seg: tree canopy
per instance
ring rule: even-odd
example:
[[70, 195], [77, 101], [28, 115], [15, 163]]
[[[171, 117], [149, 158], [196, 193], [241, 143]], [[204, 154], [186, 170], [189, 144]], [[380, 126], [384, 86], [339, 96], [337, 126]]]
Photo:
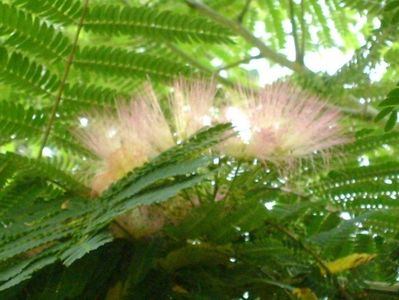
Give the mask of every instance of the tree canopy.
[[399, 295], [399, 170], [398, 149], [399, 69], [398, 50], [399, 1], [345, 0], [119, 0], [0, 0], [0, 299], [397, 299]]

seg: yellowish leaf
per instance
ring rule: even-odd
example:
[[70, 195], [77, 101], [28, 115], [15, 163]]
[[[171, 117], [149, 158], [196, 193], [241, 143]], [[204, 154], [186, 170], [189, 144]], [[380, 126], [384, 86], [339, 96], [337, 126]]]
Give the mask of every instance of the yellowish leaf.
[[318, 300], [318, 298], [311, 289], [307, 288], [295, 288], [292, 292], [292, 294], [301, 300]]
[[[358, 267], [359, 266], [365, 264], [369, 262], [377, 256], [375, 254], [361, 253], [355, 253], [350, 255], [330, 262], [326, 262], [325, 264], [331, 273], [333, 274], [341, 272]], [[326, 273], [325, 270], [321, 269], [321, 273], [324, 275]]]
[[181, 286], [180, 285], [176, 285], [174, 286], [173, 286], [172, 290], [177, 293], [182, 294], [188, 294], [188, 291]]

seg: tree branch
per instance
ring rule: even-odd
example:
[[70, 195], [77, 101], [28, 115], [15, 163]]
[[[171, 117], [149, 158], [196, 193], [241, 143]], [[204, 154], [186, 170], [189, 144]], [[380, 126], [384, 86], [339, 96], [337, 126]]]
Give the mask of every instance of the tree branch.
[[247, 63], [254, 59], [259, 59], [264, 57], [260, 54], [255, 56], [250, 56], [237, 61], [230, 64], [225, 65], [220, 67], [217, 69], [218, 71], [225, 70], [236, 67], [237, 66], [244, 63]]
[[210, 68], [200, 63], [195, 59], [185, 52], [178, 47], [177, 48], [174, 44], [167, 42], [166, 41], [166, 46], [179, 56], [183, 58], [185, 60], [191, 65], [208, 74], [214, 76], [216, 76], [219, 81], [228, 86], [232, 87], [236, 86], [234, 83], [223, 77], [222, 77], [218, 74], [215, 75], [218, 71]]
[[244, 27], [239, 23], [233, 20], [227, 18], [223, 16], [209, 7], [195, 0], [186, 0], [188, 5], [202, 14], [208, 17], [214, 21], [230, 29], [243, 38], [248, 42], [258, 48], [262, 56], [276, 63], [286, 67], [298, 73], [313, 73], [304, 66], [295, 62], [288, 60], [285, 56], [280, 54], [276, 52], [272, 49], [264, 44], [261, 40], [254, 36], [249, 30]]
[[82, 12], [81, 17], [77, 26], [76, 33], [75, 35], [71, 52], [67, 60], [62, 80], [61, 81], [52, 110], [50, 116], [48, 123], [45, 130], [39, 151], [38, 155], [38, 159], [42, 158], [42, 153], [44, 148], [47, 143], [51, 130], [55, 121], [57, 110], [61, 101], [62, 97], [72, 64], [78, 47], [78, 42], [80, 33], [83, 26], [83, 22], [88, 10], [88, 6], [89, 0], [85, 0]]

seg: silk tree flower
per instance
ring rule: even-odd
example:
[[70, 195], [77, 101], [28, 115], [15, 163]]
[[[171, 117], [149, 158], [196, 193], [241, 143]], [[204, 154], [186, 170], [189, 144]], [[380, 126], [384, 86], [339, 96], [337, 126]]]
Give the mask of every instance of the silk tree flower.
[[[110, 112], [97, 112], [91, 113], [87, 117], [89, 125], [74, 132], [80, 141], [97, 156], [98, 160], [88, 162], [89, 173], [93, 173], [90, 183], [93, 195], [98, 195], [129, 172], [145, 163], [182, 140], [190, 136], [203, 127], [210, 124], [210, 118], [211, 108], [215, 92], [215, 85], [201, 81], [189, 83], [180, 79], [173, 87], [173, 93], [169, 99], [171, 115], [171, 127], [160, 107], [159, 101], [152, 88], [148, 86], [129, 103], [119, 101], [116, 106], [116, 113]], [[141, 206], [117, 218], [116, 223], [132, 236], [139, 238], [150, 235], [160, 230], [166, 222], [175, 224], [193, 208], [193, 202], [176, 197], [160, 205]], [[116, 225], [112, 229], [116, 235], [120, 235]]]
[[210, 81], [198, 80], [190, 82], [180, 79], [173, 86], [173, 91], [169, 99], [169, 103], [172, 115], [172, 123], [174, 127], [176, 136], [179, 141], [183, 140], [192, 135], [203, 127], [212, 125], [215, 120], [215, 108], [213, 107], [216, 91], [216, 84]]
[[[229, 139], [217, 148], [225, 154], [240, 158], [255, 158], [265, 161], [291, 164], [298, 159], [343, 143], [347, 140], [338, 124], [340, 118], [339, 111], [329, 108], [316, 97], [300, 91], [287, 84], [275, 84], [257, 93], [238, 92], [241, 104], [220, 109], [222, 116], [216, 117], [217, 108], [214, 107], [216, 88], [214, 83], [208, 83], [204, 81], [188, 82], [181, 80], [175, 83], [169, 100], [170, 120], [166, 118], [160, 107], [158, 99], [151, 88], [147, 87], [129, 103], [118, 102], [115, 114], [109, 112], [101, 113], [97, 112], [90, 114], [88, 126], [78, 131], [77, 135], [81, 142], [99, 158], [98, 163], [91, 163], [94, 174], [90, 183], [94, 194], [98, 195], [123, 176], [206, 126], [212, 125], [215, 121], [232, 123], [238, 133], [238, 137]], [[177, 197], [159, 205], [143, 206], [117, 218], [116, 222], [133, 236], [138, 238], [158, 232], [166, 223], [178, 223], [195, 205], [189, 201], [180, 197]]]
[[325, 153], [328, 148], [345, 143], [349, 140], [344, 134], [339, 124], [340, 114], [338, 110], [330, 108], [318, 98], [306, 92], [301, 91], [291, 85], [284, 83], [279, 83], [264, 88], [258, 93], [239, 92], [239, 96], [242, 100], [240, 106], [229, 106], [222, 109], [223, 113], [222, 120], [231, 122], [238, 133], [238, 137], [228, 140], [219, 147], [224, 153], [240, 158], [256, 158], [262, 161], [269, 161], [276, 164], [290, 166], [299, 159], [309, 157], [316, 152]]
[[170, 128], [160, 107], [157, 99], [152, 90], [147, 87], [144, 93], [136, 97], [135, 100], [129, 103], [117, 103], [116, 115], [111, 112], [99, 113], [97, 112], [88, 117], [89, 123], [87, 127], [78, 131], [77, 135], [80, 141], [99, 158], [99, 162], [94, 164], [93, 168], [95, 173], [91, 183], [91, 187], [94, 194], [99, 194], [105, 190], [110, 184], [116, 181], [135, 168], [139, 167], [152, 158], [171, 147], [175, 144]]

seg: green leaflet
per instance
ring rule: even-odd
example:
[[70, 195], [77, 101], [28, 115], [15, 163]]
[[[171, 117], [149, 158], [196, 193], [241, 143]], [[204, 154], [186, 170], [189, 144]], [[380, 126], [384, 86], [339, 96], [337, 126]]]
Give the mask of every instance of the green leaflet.
[[80, 50], [77, 54], [74, 63], [75, 66], [83, 71], [95, 72], [104, 76], [110, 76], [138, 78], [146, 78], [148, 77], [158, 79], [169, 79], [179, 75], [188, 75], [191, 70], [189, 67], [160, 57], [155, 57], [145, 54], [138, 53], [117, 48], [105, 47], [87, 47]]
[[152, 8], [142, 7], [126, 7], [99, 5], [90, 7], [89, 13], [84, 22], [84, 28], [95, 33], [105, 34], [109, 35], [113, 34], [139, 35], [154, 39], [171, 41], [194, 42], [208, 42], [219, 43], [230, 42], [229, 36], [232, 34], [228, 29], [213, 23], [203, 18], [177, 14], [170, 11], [157, 11]]
[[9, 53], [4, 47], [0, 47], [0, 81], [11, 85], [18, 89], [20, 89], [32, 95], [43, 96], [51, 96], [52, 94], [57, 88], [59, 84], [59, 80], [57, 76], [48, 71], [46, 67], [33, 61], [26, 57], [25, 57], [18, 53], [14, 52]]
[[61, 59], [67, 56], [71, 49], [71, 44], [68, 38], [65, 36], [53, 26], [41, 21], [32, 15], [7, 4], [0, 3], [0, 33], [6, 33], [10, 35], [4, 44], [8, 46], [11, 46], [28, 53], [32, 53], [50, 60]]
[[65, 24], [69, 24], [74, 23], [79, 16], [81, 12], [81, 2], [74, 0], [13, 0], [14, 4], [21, 7], [26, 10], [57, 23]]

